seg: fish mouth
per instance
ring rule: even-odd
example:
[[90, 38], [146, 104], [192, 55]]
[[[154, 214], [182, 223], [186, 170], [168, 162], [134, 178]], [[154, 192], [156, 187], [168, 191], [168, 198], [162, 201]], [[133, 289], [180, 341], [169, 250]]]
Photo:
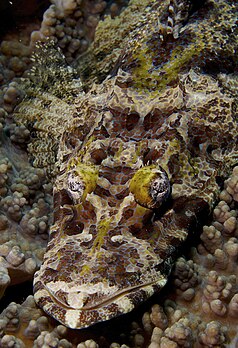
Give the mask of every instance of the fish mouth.
[[167, 275], [159, 272], [151, 279], [145, 279], [145, 281], [140, 283], [138, 282], [125, 287], [110, 284], [104, 280], [97, 282], [75, 284], [72, 280], [72, 283], [61, 280], [48, 282], [41, 279], [37, 279], [37, 273], [34, 283], [34, 297], [37, 304], [48, 314], [67, 327], [74, 329], [82, 329], [100, 322], [106, 321], [116, 317], [130, 312], [153, 295], [163, 288], [167, 281]]
[[81, 306], [77, 305], [70, 304], [68, 299], [66, 300], [68, 294], [64, 293], [58, 294], [50, 289], [45, 284], [45, 289], [49, 294], [54, 302], [63, 308], [72, 310], [89, 311], [97, 310], [110, 305], [113, 303], [116, 303], [120, 301], [120, 299], [127, 297], [132, 298], [135, 293], [138, 293], [143, 291], [147, 294], [146, 298], [148, 298], [159, 288], [163, 286], [166, 282], [165, 277], [164, 279], [163, 285], [161, 284], [162, 278], [156, 281], [152, 281], [145, 283], [129, 287], [115, 292], [107, 296], [102, 293], [92, 294], [82, 294], [82, 292], [75, 292], [74, 295], [76, 297], [80, 297], [84, 298], [83, 304]]

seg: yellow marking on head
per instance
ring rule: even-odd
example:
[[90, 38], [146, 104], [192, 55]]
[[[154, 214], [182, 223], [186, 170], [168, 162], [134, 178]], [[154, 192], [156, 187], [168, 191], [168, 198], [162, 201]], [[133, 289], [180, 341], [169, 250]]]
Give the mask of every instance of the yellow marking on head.
[[80, 271], [80, 276], [82, 276], [91, 272], [91, 270], [90, 266], [86, 265], [85, 264], [82, 268], [81, 273]]
[[99, 253], [100, 248], [103, 244], [104, 240], [104, 238], [107, 234], [110, 226], [111, 220], [112, 219], [104, 219], [99, 222], [97, 228], [97, 235], [93, 243], [90, 253], [91, 257], [96, 251], [99, 258], [101, 255], [100, 251]]
[[121, 143], [120, 142], [118, 150], [115, 152], [114, 156], [116, 159], [120, 158], [121, 154], [123, 151], [123, 144]]
[[132, 165], [136, 163], [137, 163], [138, 159], [139, 156], [137, 152], [134, 152], [131, 159], [131, 163]]

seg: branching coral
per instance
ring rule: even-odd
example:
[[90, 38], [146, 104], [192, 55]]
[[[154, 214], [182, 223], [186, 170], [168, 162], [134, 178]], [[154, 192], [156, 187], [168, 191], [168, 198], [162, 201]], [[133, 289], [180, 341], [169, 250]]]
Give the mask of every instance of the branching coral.
[[[46, 179], [42, 170], [31, 167], [28, 162], [25, 154], [21, 150], [17, 150], [10, 144], [2, 130], [1, 137], [1, 162], [0, 167], [1, 175], [1, 199], [0, 203], [1, 215], [0, 213], [1, 244], [0, 251], [2, 272], [1, 293], [3, 296], [3, 291], [7, 284], [9, 284], [8, 271], [10, 278], [10, 283], [15, 284], [31, 278], [42, 259], [43, 249], [47, 239], [47, 232], [49, 221], [49, 215], [51, 203], [51, 188], [46, 185]], [[21, 162], [18, 160], [21, 155]]]

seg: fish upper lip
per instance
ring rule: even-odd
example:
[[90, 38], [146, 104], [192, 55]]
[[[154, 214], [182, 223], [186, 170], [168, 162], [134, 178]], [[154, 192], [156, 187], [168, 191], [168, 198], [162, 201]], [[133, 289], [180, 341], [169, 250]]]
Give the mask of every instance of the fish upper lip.
[[97, 301], [95, 304], [87, 305], [87, 304], [84, 306], [79, 308], [75, 308], [71, 306], [64, 302], [60, 299], [45, 285], [45, 288], [51, 296], [53, 300], [57, 303], [62, 307], [73, 310], [84, 310], [86, 311], [95, 310], [99, 308], [103, 307], [113, 302], [114, 300], [124, 296], [132, 292], [136, 291], [145, 287], [154, 285], [158, 282], [156, 281], [157, 280], [141, 284], [126, 288], [116, 292], [111, 296], [101, 301]]

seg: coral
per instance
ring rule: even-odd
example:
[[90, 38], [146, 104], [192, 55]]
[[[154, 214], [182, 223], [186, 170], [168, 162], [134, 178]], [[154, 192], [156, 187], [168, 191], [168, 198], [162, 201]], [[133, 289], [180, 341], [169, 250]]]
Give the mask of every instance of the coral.
[[10, 277], [6, 268], [2, 266], [0, 266], [0, 298], [2, 298], [6, 289], [9, 285], [11, 281]]
[[8, 40], [3, 40], [0, 45], [0, 85], [4, 85], [11, 81], [13, 78], [22, 76], [22, 75], [27, 69], [30, 63], [30, 54], [31, 50], [29, 46], [23, 44], [13, 40], [12, 41]]
[[[89, 284], [90, 275], [102, 276], [105, 269], [110, 283], [126, 289], [135, 281], [128, 276], [136, 269], [135, 278], [148, 273], [140, 271], [145, 249], [152, 255], [151, 249], [141, 248], [147, 242], [154, 246], [159, 239], [157, 260], [163, 260], [155, 274], [160, 276], [157, 288], [148, 287], [145, 292], [138, 292], [124, 301], [115, 301], [115, 306], [101, 316], [99, 320], [130, 310], [165, 284], [172, 262], [183, 243], [178, 240], [187, 238], [188, 251], [176, 261], [166, 288], [140, 309], [129, 315], [78, 332], [65, 328], [38, 308], [30, 295], [23, 304], [9, 303], [0, 316], [0, 345], [4, 347], [112, 347], [215, 347], [236, 346], [238, 341], [237, 332], [238, 298], [237, 289], [237, 208], [238, 176], [237, 162], [237, 121], [235, 117], [237, 77], [234, 73], [236, 44], [234, 14], [236, 4], [230, 1], [205, 1], [191, 7], [187, 1], [139, 2], [133, 0], [118, 19], [107, 18], [104, 23], [99, 24], [94, 47], [90, 48], [78, 70], [86, 77], [88, 73], [92, 81], [84, 80], [84, 89], [89, 89], [93, 81], [102, 81], [117, 59], [116, 66], [108, 80], [84, 93], [74, 71], [65, 64], [60, 53], [53, 53], [56, 64], [49, 58], [52, 49], [50, 45], [33, 56], [38, 64], [24, 76], [24, 81], [19, 79], [29, 62], [28, 44], [21, 60], [21, 46], [3, 44], [3, 80], [16, 79], [0, 92], [1, 151], [0, 156], [0, 241], [0, 295], [8, 285], [31, 279], [46, 254], [44, 264], [35, 279], [35, 298], [43, 308], [51, 296], [46, 298], [41, 286], [42, 278], [50, 286], [56, 270], [63, 271], [59, 289], [51, 287], [60, 303], [66, 300], [75, 305], [74, 295], [67, 286], [72, 275], [86, 279], [87, 288], [82, 287], [82, 304], [89, 288], [93, 294], [92, 305], [107, 293], [106, 282]], [[87, 12], [90, 2], [82, 1], [83, 15], [78, 13], [78, 1], [56, 1], [46, 13], [40, 30], [32, 36], [32, 43], [37, 36], [43, 39], [50, 36], [63, 50], [69, 62], [81, 51], [83, 39], [74, 40], [72, 26], [77, 23], [77, 36], [82, 25], [85, 29], [86, 48], [92, 39], [97, 20], [108, 8], [101, 2], [94, 3]], [[130, 194], [125, 188], [128, 178], [136, 178], [136, 170], [142, 165], [150, 167], [159, 158], [163, 159], [162, 169], [168, 173], [173, 192], [167, 192], [159, 210], [152, 216], [142, 195], [142, 206], [135, 210], [136, 184]], [[106, 239], [115, 209], [122, 225], [131, 227], [133, 250], [116, 229], [117, 235], [110, 234], [103, 252], [107, 257], [105, 268], [103, 255], [97, 252]], [[48, 228], [51, 223], [51, 186], [49, 176], [54, 185], [54, 224], [51, 228], [51, 240], [45, 255]], [[77, 320], [69, 315], [66, 321], [54, 306], [45, 311], [73, 328]], [[160, 185], [154, 183], [152, 174], [152, 185], [146, 185], [146, 197], [150, 194], [155, 201], [161, 195]], [[79, 240], [83, 248], [83, 257], [74, 252], [71, 242], [75, 245]], [[205, 222], [197, 247], [192, 247], [198, 239], [196, 224], [198, 220], [200, 229]], [[118, 13], [124, 2], [120, 2], [117, 9], [110, 1], [110, 12]], [[48, 72], [44, 71], [44, 58], [49, 63], [53, 83]], [[123, 251], [109, 258], [110, 248]], [[99, 267], [89, 265], [95, 253]], [[98, 320], [92, 317], [85, 319], [86, 326]], [[205, 221], [210, 209], [214, 221]], [[6, 59], [7, 51], [15, 52], [13, 58]], [[124, 262], [128, 253], [132, 261], [129, 265]], [[28, 162], [26, 147], [34, 167]], [[117, 201], [123, 201], [123, 208], [118, 208]], [[91, 226], [90, 234], [81, 233]], [[122, 41], [119, 27], [126, 36]], [[84, 18], [86, 22], [79, 23], [77, 18]], [[105, 215], [110, 211], [110, 219]], [[58, 227], [61, 234], [57, 237]]]
[[86, 0], [69, 0], [65, 1], [59, 0], [52, 0], [52, 4], [44, 14], [40, 29], [40, 30], [32, 32], [31, 37], [31, 43], [33, 44], [37, 41], [43, 41], [49, 38], [55, 40], [58, 46], [63, 50], [68, 62], [72, 62], [75, 56], [86, 51], [93, 39], [95, 30], [100, 18], [106, 12], [114, 16], [119, 13], [122, 6], [128, 2], [126, 1], [113, 2], [107, 7], [107, 1], [99, 0], [93, 2]]
[[15, 284], [31, 278], [42, 259], [44, 247], [46, 246], [48, 225], [50, 224], [49, 215], [51, 204], [51, 189], [47, 184], [46, 178], [44, 173], [41, 169], [33, 168], [28, 162], [26, 154], [22, 151], [13, 147], [5, 135], [1, 130], [0, 175], [0, 191], [1, 195], [0, 206], [1, 211], [0, 218], [0, 224], [1, 234], [0, 238], [1, 244], [0, 248], [1, 264], [1, 296], [8, 284]]
[[[47, 5], [48, 0], [34, 0], [30, 2], [26, 0], [8, 2], [8, 1], [3, 0], [0, 6], [4, 6], [0, 11], [0, 23], [1, 21], [0, 30], [1, 37], [0, 50], [0, 86], [4, 85], [11, 81], [14, 77], [20, 77], [29, 68], [31, 48], [30, 47], [30, 38], [31, 32], [39, 28], [40, 26], [40, 20], [42, 13]], [[1, 103], [1, 97], [0, 99], [0, 105]]]
[[[22, 98], [23, 96], [21, 91], [20, 91], [16, 82], [10, 82], [3, 90], [3, 108], [5, 112], [10, 113], [14, 110], [15, 107]], [[7, 117], [7, 115], [4, 116]]]
[[97, 343], [92, 340], [88, 340], [83, 343], [79, 343], [77, 346], [77, 348], [97, 348], [99, 347]]

